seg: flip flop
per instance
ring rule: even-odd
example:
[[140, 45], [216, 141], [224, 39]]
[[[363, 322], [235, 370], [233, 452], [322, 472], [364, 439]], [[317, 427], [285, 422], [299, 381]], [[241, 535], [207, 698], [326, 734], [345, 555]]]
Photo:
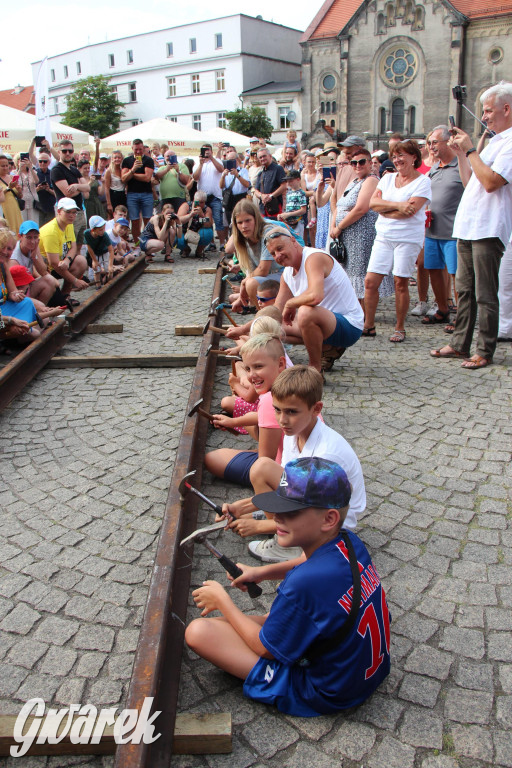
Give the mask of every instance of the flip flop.
[[372, 338], [376, 337], [376, 329], [374, 325], [373, 327], [369, 328], [364, 328], [361, 335], [364, 337], [368, 337]]
[[479, 355], [474, 355], [474, 356], [464, 361], [461, 365], [461, 367], [470, 370], [474, 370], [486, 367], [492, 364], [492, 359], [485, 358]]
[[450, 348], [452, 351], [448, 353], [442, 353], [441, 349], [430, 350], [430, 356], [437, 358], [445, 359], [458, 358], [464, 358], [467, 356], [462, 353], [457, 351]]
[[393, 334], [389, 337], [389, 341], [393, 343], [402, 343], [405, 341], [406, 337], [406, 331], [404, 330], [395, 330]]

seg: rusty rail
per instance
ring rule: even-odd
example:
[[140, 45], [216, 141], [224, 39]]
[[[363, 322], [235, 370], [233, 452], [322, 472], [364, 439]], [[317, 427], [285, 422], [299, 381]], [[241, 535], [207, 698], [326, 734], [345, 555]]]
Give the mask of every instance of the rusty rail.
[[[187, 497], [187, 514], [183, 515], [183, 508], [178, 489], [181, 478], [192, 469], [197, 469], [196, 481], [200, 485], [208, 421], [197, 417], [185, 419], [179, 444], [162, 524], [127, 700], [125, 708], [140, 710], [146, 697], [154, 697], [152, 712], [162, 711], [155, 721], [156, 732], [162, 734], [154, 744], [126, 744], [117, 746], [114, 768], [167, 768], [171, 763], [172, 743], [176, 713], [185, 622], [191, 573], [191, 559], [179, 549], [179, 541], [196, 528], [198, 503], [195, 495]], [[216, 362], [215, 356], [204, 355], [212, 335], [211, 331], [203, 338], [195, 371], [186, 412], [203, 396], [206, 409], [210, 406]], [[217, 271], [212, 299], [220, 295], [223, 288], [221, 267]]]

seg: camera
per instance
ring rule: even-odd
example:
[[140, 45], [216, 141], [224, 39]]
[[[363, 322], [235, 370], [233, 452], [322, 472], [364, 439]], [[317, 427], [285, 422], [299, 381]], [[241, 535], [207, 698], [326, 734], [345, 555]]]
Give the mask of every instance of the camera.
[[464, 85], [456, 85], [452, 90], [453, 97], [458, 103], [462, 104], [465, 99], [466, 99], [467, 95], [467, 87]]
[[200, 150], [200, 156], [201, 158], [205, 158], [206, 156], [206, 152], [208, 148], [204, 147], [201, 147]]
[[43, 146], [43, 142], [45, 138], [45, 136], [37, 136], [36, 134], [35, 139], [35, 146], [39, 148]]

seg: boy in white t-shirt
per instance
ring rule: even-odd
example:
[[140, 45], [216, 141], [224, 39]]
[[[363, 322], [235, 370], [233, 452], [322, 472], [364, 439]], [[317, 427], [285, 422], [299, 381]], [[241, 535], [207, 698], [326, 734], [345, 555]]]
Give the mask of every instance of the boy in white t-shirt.
[[[282, 456], [280, 463], [263, 457], [256, 460], [250, 471], [250, 480], [256, 494], [275, 490], [279, 484], [285, 464], [295, 458], [317, 457], [334, 461], [344, 469], [352, 486], [352, 496], [344, 527], [355, 530], [358, 516], [365, 512], [366, 498], [363, 473], [357, 456], [347, 441], [324, 423], [321, 417], [323, 385], [321, 374], [311, 367], [300, 365], [288, 369], [279, 374], [271, 388], [273, 404], [278, 422], [284, 433]], [[254, 519], [253, 514], [256, 508], [249, 497], [223, 506], [223, 512], [236, 518], [229, 526], [243, 537], [264, 533], [269, 534], [276, 533], [274, 518]], [[273, 535], [270, 539], [250, 542], [249, 549], [254, 556], [265, 562], [279, 562], [297, 557], [300, 553], [279, 546]]]

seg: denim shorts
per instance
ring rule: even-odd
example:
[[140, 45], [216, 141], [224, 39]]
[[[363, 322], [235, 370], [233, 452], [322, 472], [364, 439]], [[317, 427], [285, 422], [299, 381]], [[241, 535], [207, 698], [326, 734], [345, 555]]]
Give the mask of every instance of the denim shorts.
[[211, 208], [216, 230], [217, 232], [221, 231], [225, 228], [223, 214], [223, 208], [221, 199], [210, 195], [208, 201], [207, 205]]
[[349, 347], [356, 343], [361, 336], [362, 330], [355, 327], [342, 315], [338, 313], [333, 313], [337, 321], [335, 330], [328, 338], [324, 340], [324, 344], [327, 344], [338, 347]]
[[137, 221], [141, 214], [144, 219], [148, 219], [152, 217], [153, 213], [154, 202], [152, 193], [136, 192], [129, 192], [127, 195], [127, 200], [128, 214], [131, 221]]

